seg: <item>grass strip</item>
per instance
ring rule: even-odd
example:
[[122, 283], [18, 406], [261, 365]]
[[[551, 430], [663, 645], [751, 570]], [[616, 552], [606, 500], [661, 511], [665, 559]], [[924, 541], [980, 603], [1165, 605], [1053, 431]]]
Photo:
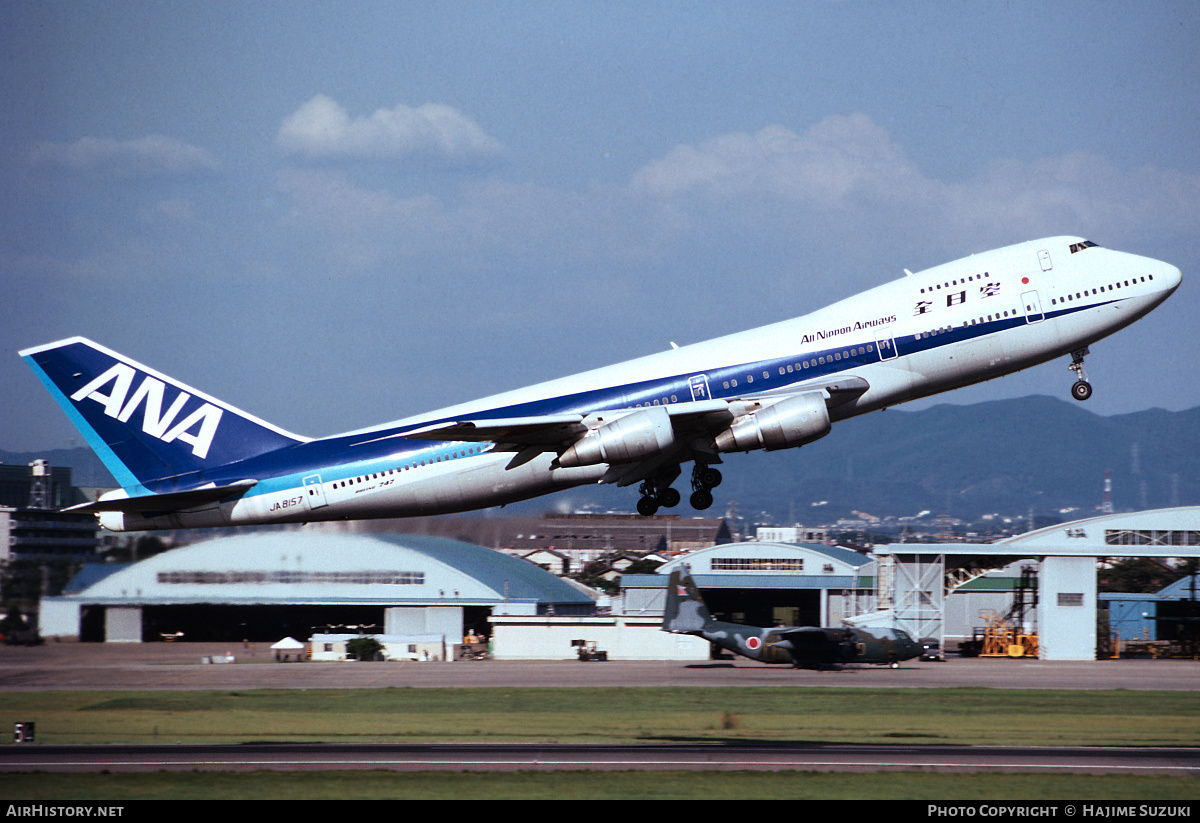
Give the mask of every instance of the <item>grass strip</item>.
[[0, 695], [0, 729], [19, 721], [35, 721], [39, 743], [437, 742], [665, 742], [699, 740], [1006, 745], [1191, 746], [1200, 742], [1200, 694], [1174, 691], [1060, 691], [971, 688], [937, 689], [740, 688], [581, 688], [305, 690], [8, 693]]
[[331, 772], [177, 773], [131, 774], [0, 774], [0, 792], [9, 802], [36, 801], [241, 800], [398, 800], [644, 800], [690, 799], [952, 800], [1125, 801], [1183, 801], [1200, 799], [1200, 781], [1182, 777], [1143, 776], [1041, 775], [994, 773], [975, 774], [774, 772], [687, 772], [677, 771], [627, 772], [530, 771], [498, 773], [458, 772], [391, 773], [378, 771]]

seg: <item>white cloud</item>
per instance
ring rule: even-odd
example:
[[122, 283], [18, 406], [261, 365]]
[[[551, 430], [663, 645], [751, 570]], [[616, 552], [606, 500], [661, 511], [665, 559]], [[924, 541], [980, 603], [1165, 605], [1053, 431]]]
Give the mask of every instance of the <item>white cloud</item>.
[[[383, 188], [363, 186], [340, 168], [286, 168], [277, 174], [277, 188], [287, 206], [280, 225], [304, 238], [321, 237], [321, 246], [351, 270], [364, 270], [388, 261], [409, 261], [428, 258], [448, 266], [477, 271], [507, 266], [520, 271], [548, 267], [577, 267], [598, 256], [610, 259], [598, 245], [598, 238], [606, 236], [606, 227], [597, 227], [597, 201], [530, 183], [514, 183], [491, 177], [465, 181], [453, 191], [402, 196]], [[628, 227], [619, 233], [622, 245], [629, 245]]]
[[180, 198], [164, 198], [141, 210], [141, 215], [144, 220], [155, 222], [164, 222], [172, 224], [189, 224], [198, 220], [194, 205], [191, 200]]
[[753, 133], [741, 132], [722, 135], [694, 145], [679, 145], [634, 173], [628, 190], [641, 197], [664, 204], [688, 217], [718, 202], [728, 220], [745, 213], [759, 219], [764, 209], [800, 220], [837, 214], [857, 217], [861, 224], [900, 225], [942, 240], [1004, 242], [1055, 233], [1095, 234], [1106, 241], [1121, 239], [1152, 226], [1186, 232], [1200, 229], [1200, 176], [1151, 168], [1121, 169], [1102, 157], [1078, 152], [1027, 161], [1009, 159], [996, 161], [965, 180], [950, 182], [926, 176], [882, 127], [862, 114], [829, 116], [801, 134], [775, 124]]
[[414, 155], [429, 156], [456, 163], [470, 162], [491, 158], [503, 153], [504, 147], [467, 116], [447, 105], [431, 103], [412, 108], [401, 104], [392, 109], [379, 109], [369, 117], [352, 118], [343, 107], [327, 96], [317, 95], [283, 120], [277, 136], [277, 145], [286, 152], [304, 155], [310, 159], [345, 157], [364, 159], [396, 159]]
[[884, 129], [862, 114], [828, 117], [802, 135], [775, 124], [754, 133], [733, 133], [709, 139], [695, 147], [684, 145], [674, 148], [661, 159], [648, 164], [634, 175], [632, 187], [649, 194], [668, 195], [705, 190], [724, 195], [770, 193], [793, 199], [835, 201], [857, 192], [889, 192], [920, 177], [915, 167]]
[[862, 114], [826, 118], [800, 134], [780, 126], [718, 136], [692, 146], [678, 146], [636, 172], [626, 185], [563, 189], [483, 174], [415, 193], [394, 192], [377, 175], [361, 180], [345, 168], [282, 168], [276, 179], [281, 198], [280, 227], [298, 247], [325, 258], [325, 269], [344, 273], [452, 271], [467, 279], [497, 272], [522, 272], [520, 282], [583, 290], [603, 276], [607, 293], [654, 293], [672, 280], [654, 281], [651, 272], [686, 271], [696, 295], [720, 292], [721, 278], [753, 271], [769, 293], [792, 289], [798, 271], [840, 270], [839, 277], [806, 281], [801, 309], [876, 281], [879, 271], [928, 264], [972, 251], [1053, 234], [1081, 234], [1105, 245], [1121, 247], [1140, 234], [1166, 226], [1199, 227], [1200, 178], [1149, 169], [1120, 169], [1098, 157], [1077, 153], [1031, 161], [1000, 160], [956, 180], [937, 179], [923, 172], [884, 128]]
[[73, 142], [44, 142], [35, 147], [30, 154], [30, 162], [35, 165], [60, 167], [76, 170], [130, 176], [176, 175], [215, 171], [221, 167], [220, 161], [211, 153], [206, 150], [163, 135], [154, 134], [130, 140], [85, 137]]

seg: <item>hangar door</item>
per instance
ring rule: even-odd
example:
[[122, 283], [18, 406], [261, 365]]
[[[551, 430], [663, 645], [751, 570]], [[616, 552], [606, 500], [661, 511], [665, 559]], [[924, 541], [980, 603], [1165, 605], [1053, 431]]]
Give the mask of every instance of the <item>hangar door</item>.
[[702, 590], [701, 594], [710, 611], [716, 619], [768, 628], [778, 625], [807, 626], [819, 626], [821, 616], [821, 589], [767, 589], [711, 588]]
[[384, 606], [343, 604], [335, 605], [258, 605], [236, 606], [217, 604], [192, 604], [190, 605], [148, 606], [144, 608], [142, 639], [146, 641], [160, 640], [165, 635], [181, 634], [184, 641], [225, 642], [274, 642], [286, 636], [305, 640], [316, 630], [324, 631], [339, 626], [377, 626], [380, 633], [384, 624]]

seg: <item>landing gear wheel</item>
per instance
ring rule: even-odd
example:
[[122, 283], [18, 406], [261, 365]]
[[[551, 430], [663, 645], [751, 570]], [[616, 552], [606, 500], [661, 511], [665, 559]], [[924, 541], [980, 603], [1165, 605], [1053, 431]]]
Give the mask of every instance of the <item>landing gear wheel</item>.
[[688, 498], [693, 508], [700, 510], [709, 508], [714, 501], [710, 490], [719, 485], [723, 478], [719, 471], [703, 463], [697, 463], [693, 469], [692, 478], [692, 484], [693, 494]]
[[678, 505], [681, 499], [681, 494], [670, 486], [680, 474], [679, 465], [671, 465], [662, 468], [642, 482], [640, 489], [641, 497], [637, 504], [637, 509], [640, 514], [647, 517], [655, 515], [660, 507], [670, 508]]
[[1072, 352], [1072, 362], [1068, 368], [1075, 373], [1077, 379], [1071, 390], [1072, 397], [1080, 401], [1087, 400], [1092, 394], [1092, 388], [1088, 382], [1086, 373], [1083, 368], [1084, 362], [1084, 357], [1091, 352], [1085, 348]]
[[647, 517], [652, 516], [657, 513], [659, 506], [657, 501], [649, 497], [641, 497], [637, 504], [637, 509], [640, 514]]

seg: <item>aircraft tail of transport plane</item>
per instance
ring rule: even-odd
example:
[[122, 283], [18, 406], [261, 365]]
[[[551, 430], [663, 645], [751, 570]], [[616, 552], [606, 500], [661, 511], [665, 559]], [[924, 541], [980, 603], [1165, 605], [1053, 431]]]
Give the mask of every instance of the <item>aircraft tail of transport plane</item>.
[[1103, 248], [1077, 237], [1054, 237], [981, 253], [885, 283], [808, 315], [360, 431], [317, 439], [293, 435], [80, 336], [24, 350], [22, 356], [123, 487], [77, 509], [99, 513], [102, 526], [115, 530], [169, 529], [430, 515], [493, 507], [593, 482], [639, 487], [638, 511], [646, 516], [682, 502], [675, 483], [691, 463], [689, 503], [698, 510], [710, 507], [725, 456], [737, 452], [798, 447], [824, 437], [840, 420], [1000, 376], [1067, 355], [1076, 378], [1071, 395], [1083, 401], [1092, 393], [1082, 367], [1089, 345], [1138, 320], [1171, 295], [1182, 279], [1178, 269], [1161, 261]]
[[898, 666], [900, 662], [922, 655], [922, 647], [902, 630], [889, 628], [845, 628], [789, 627], [764, 628], [714, 620], [707, 608], [685, 563], [681, 564], [669, 576], [662, 631], [700, 636], [721, 648], [760, 662], [789, 664], [797, 668], [818, 668], [857, 663]]

